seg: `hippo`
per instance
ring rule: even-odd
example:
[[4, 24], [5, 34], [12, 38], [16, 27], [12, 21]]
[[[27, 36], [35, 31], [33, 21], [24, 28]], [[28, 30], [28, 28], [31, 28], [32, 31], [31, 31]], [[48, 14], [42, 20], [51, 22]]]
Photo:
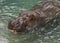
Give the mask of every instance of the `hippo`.
[[48, 22], [54, 18], [59, 15], [60, 11], [60, 1], [58, 0], [53, 0], [55, 1], [51, 0], [45, 0], [47, 1], [43, 1], [39, 3], [38, 3], [30, 9], [25, 11], [21, 10], [19, 13], [19, 16], [17, 18], [10, 21], [9, 20], [8, 26], [8, 30], [10, 30], [12, 32], [25, 32], [27, 30], [33, 29], [35, 27], [39, 25], [40, 27], [44, 27], [46, 24]]

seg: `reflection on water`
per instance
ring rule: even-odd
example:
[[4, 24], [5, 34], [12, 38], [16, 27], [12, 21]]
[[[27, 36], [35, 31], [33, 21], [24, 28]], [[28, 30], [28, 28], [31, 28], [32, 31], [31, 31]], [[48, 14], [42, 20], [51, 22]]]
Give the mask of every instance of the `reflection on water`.
[[5, 38], [0, 36], [1, 38], [0, 39], [0, 43], [8, 43], [8, 40]]
[[18, 16], [18, 14], [19, 10], [23, 9], [24, 10], [29, 9], [35, 4], [39, 1], [41, 0], [0, 0], [0, 43], [60, 43], [60, 18], [59, 17], [51, 21], [43, 28], [41, 29], [45, 31], [40, 32], [40, 31], [32, 33], [20, 34], [14, 34], [8, 31], [7, 26], [9, 20], [14, 18]]

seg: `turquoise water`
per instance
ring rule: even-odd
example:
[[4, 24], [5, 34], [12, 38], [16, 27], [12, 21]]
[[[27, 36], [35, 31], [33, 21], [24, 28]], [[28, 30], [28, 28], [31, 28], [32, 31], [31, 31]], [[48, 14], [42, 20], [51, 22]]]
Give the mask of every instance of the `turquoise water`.
[[17, 17], [20, 10], [23, 9], [21, 10], [26, 10], [32, 8], [32, 6], [33, 6], [38, 2], [42, 0], [0, 0], [0, 43], [60, 43], [60, 18], [59, 17], [51, 21], [43, 28], [41, 29], [45, 31], [40, 31], [36, 32], [36, 31], [33, 33], [19, 34], [14, 34], [8, 31], [7, 25], [10, 19], [16, 18]]

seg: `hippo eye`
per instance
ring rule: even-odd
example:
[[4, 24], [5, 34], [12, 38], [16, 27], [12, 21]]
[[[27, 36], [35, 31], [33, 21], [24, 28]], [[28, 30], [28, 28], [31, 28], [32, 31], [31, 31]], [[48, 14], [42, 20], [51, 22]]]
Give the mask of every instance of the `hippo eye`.
[[20, 24], [19, 20], [17, 20], [14, 25], [14, 27], [19, 27], [20, 25]]

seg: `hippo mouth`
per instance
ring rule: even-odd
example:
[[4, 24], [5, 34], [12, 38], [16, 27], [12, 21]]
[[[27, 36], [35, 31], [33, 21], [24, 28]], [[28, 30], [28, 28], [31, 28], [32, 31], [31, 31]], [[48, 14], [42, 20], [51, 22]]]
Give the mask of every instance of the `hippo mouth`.
[[26, 23], [24, 23], [20, 24], [19, 19], [17, 20], [13, 20], [8, 23], [8, 30], [13, 33], [22, 32], [24, 32], [26, 29]]
[[9, 29], [7, 30], [13, 33], [18, 33], [14, 30]]

